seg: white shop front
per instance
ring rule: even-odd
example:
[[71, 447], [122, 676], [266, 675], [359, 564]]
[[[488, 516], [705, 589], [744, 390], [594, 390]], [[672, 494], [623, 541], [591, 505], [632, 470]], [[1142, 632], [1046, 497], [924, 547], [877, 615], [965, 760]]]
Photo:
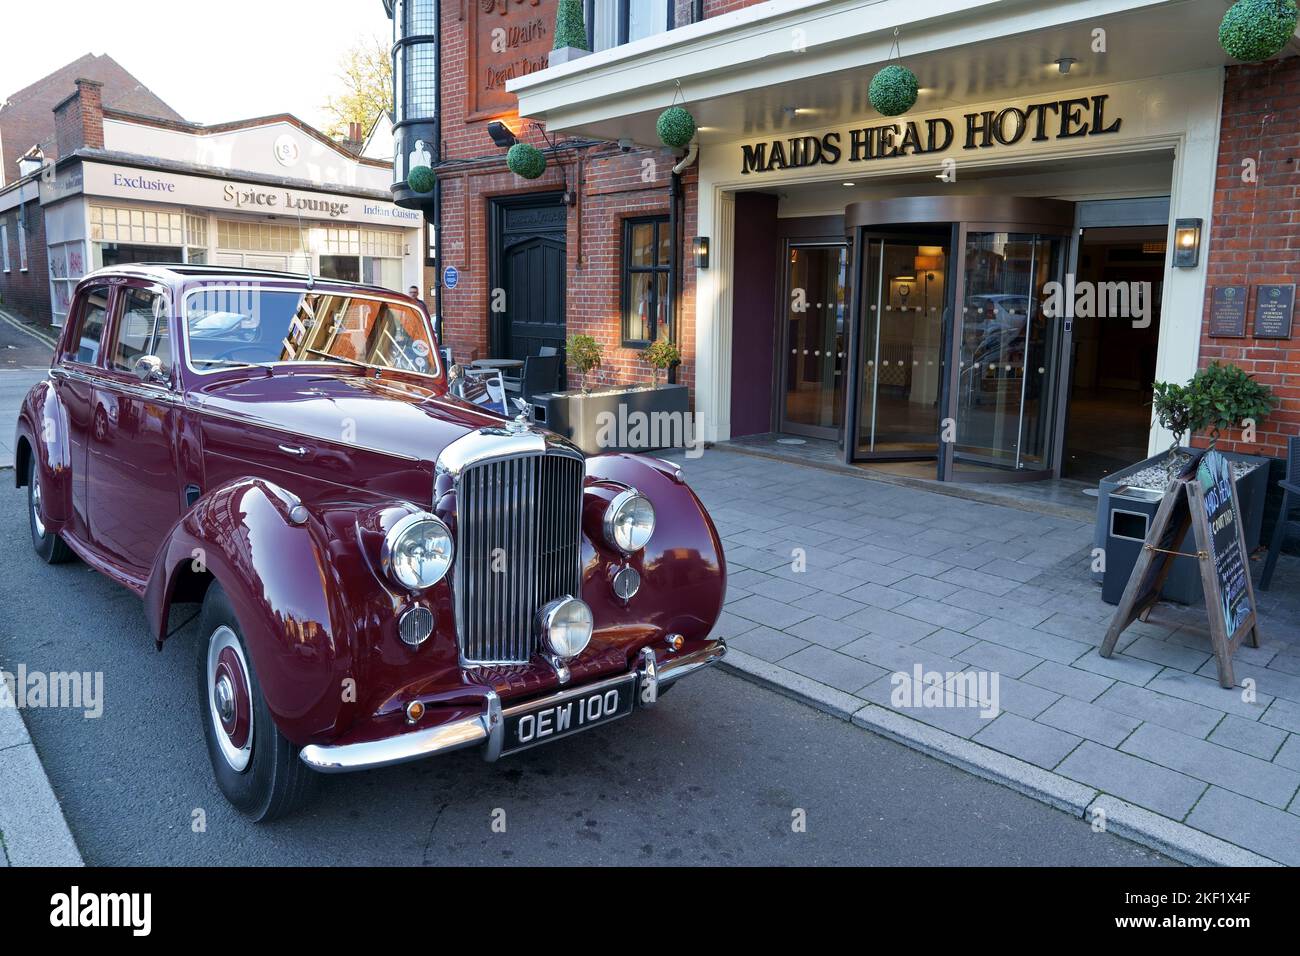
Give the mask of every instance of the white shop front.
[[353, 188], [349, 190], [306, 189], [199, 172], [186, 172], [116, 163], [83, 160], [48, 174], [42, 186], [54, 321], [62, 325], [75, 281], [96, 268], [131, 262], [187, 262], [294, 272], [375, 284], [399, 291], [422, 284], [421, 240], [423, 220], [419, 212], [400, 208], [380, 194]]

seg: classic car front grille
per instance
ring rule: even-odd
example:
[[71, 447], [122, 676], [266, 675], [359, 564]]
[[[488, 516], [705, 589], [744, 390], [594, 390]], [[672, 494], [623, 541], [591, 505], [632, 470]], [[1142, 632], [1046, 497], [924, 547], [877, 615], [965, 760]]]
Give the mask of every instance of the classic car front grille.
[[525, 662], [538, 650], [533, 624], [535, 612], [556, 597], [579, 594], [581, 570], [581, 514], [584, 468], [582, 460], [565, 455], [536, 454], [491, 460], [466, 468], [457, 482], [457, 552], [454, 582], [461, 657], [468, 664]]

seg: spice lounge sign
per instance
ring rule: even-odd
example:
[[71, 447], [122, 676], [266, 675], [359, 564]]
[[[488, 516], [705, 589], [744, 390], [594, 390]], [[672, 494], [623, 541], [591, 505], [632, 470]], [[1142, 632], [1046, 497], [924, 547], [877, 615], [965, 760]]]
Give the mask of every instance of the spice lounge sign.
[[980, 150], [1059, 140], [1069, 140], [1119, 133], [1123, 121], [1109, 109], [1109, 95], [1102, 94], [966, 113], [956, 120], [942, 117], [850, 129], [846, 134], [838, 131], [746, 144], [741, 147], [741, 171], [742, 175], [850, 162], [854, 163], [913, 155], [943, 154], [953, 150]]

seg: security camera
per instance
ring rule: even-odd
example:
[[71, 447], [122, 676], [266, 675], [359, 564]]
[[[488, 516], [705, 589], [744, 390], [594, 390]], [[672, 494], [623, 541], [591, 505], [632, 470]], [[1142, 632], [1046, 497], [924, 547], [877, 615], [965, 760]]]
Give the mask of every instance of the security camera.
[[621, 151], [625, 153], [629, 152], [634, 148], [634, 144], [632, 140], [627, 138], [618, 139], [618, 145]]

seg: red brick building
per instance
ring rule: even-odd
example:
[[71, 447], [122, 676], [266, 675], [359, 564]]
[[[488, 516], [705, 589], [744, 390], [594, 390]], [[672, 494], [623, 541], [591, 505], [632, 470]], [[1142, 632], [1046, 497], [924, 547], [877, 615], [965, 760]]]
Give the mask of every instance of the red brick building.
[[[1300, 195], [1297, 165], [1300, 160], [1300, 56], [1259, 64], [1230, 67], [1226, 70], [1223, 111], [1208, 270], [1211, 287], [1239, 286], [1254, 289], [1261, 285], [1292, 285], [1300, 281]], [[1300, 434], [1300, 327], [1293, 325], [1289, 338], [1223, 338], [1210, 335], [1210, 300], [1208, 296], [1200, 352], [1201, 367], [1212, 361], [1236, 364], [1270, 387], [1281, 405], [1258, 426], [1255, 444], [1231, 439], [1223, 446], [1235, 451], [1284, 457], [1288, 437]]]

